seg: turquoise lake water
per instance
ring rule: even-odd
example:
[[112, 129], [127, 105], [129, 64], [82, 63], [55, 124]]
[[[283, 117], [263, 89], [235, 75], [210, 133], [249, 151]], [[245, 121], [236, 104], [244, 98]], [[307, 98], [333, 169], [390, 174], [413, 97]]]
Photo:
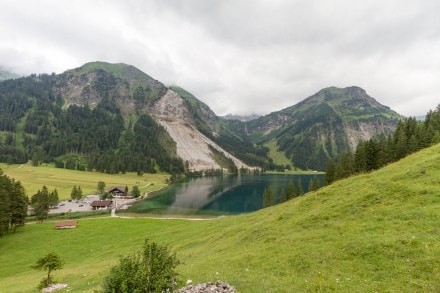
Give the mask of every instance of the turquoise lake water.
[[130, 213], [138, 213], [170, 215], [222, 215], [246, 213], [258, 210], [262, 208], [264, 189], [270, 186], [278, 202], [281, 191], [285, 190], [289, 181], [301, 182], [304, 191], [307, 192], [309, 183], [312, 178], [317, 176], [322, 186], [323, 174], [309, 175], [266, 175], [231, 175], [219, 177], [206, 177], [190, 179], [187, 181], [175, 184], [163, 190], [157, 192], [148, 199], [137, 202], [126, 211]]

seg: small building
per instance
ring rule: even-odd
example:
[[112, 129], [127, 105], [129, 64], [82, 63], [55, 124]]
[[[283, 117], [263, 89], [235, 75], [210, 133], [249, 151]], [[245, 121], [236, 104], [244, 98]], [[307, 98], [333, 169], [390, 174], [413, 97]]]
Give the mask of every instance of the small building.
[[109, 200], [99, 200], [97, 201], [93, 201], [91, 204], [92, 209], [95, 210], [107, 209], [111, 209], [111, 208], [113, 201]]
[[55, 229], [72, 229], [77, 227], [78, 223], [77, 221], [65, 221], [63, 222], [59, 222], [55, 223]]
[[122, 186], [114, 186], [109, 189], [108, 192], [110, 194], [114, 197], [123, 197], [127, 195], [126, 192], [126, 188]]

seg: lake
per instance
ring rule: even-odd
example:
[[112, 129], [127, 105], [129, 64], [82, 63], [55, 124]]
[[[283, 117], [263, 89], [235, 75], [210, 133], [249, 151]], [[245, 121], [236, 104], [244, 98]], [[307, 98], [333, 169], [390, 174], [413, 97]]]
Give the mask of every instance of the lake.
[[125, 212], [130, 213], [143, 213], [167, 215], [223, 215], [245, 213], [255, 211], [262, 208], [263, 200], [263, 195], [265, 188], [270, 187], [274, 194], [278, 203], [281, 192], [286, 189], [289, 181], [301, 182], [304, 191], [307, 192], [310, 180], [316, 176], [322, 185], [324, 174], [300, 175], [281, 175], [265, 174], [263, 175], [228, 175], [216, 177], [210, 177], [192, 178], [187, 181], [174, 184], [173, 185], [155, 193], [148, 198], [137, 202]]

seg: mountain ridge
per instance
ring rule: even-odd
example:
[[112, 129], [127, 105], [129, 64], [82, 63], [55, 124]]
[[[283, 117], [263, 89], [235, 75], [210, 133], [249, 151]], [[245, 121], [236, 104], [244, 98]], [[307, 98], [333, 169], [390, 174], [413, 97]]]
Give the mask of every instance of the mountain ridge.
[[[236, 166], [257, 167], [268, 169], [274, 168], [273, 160], [268, 156], [269, 149], [262, 144], [275, 138], [278, 151], [285, 153], [295, 166], [305, 169], [323, 170], [324, 161], [329, 158], [334, 159], [342, 152], [350, 150], [361, 139], [366, 139], [385, 130], [390, 131], [397, 122], [397, 116], [366, 94], [365, 90], [355, 87], [340, 89], [333, 87], [327, 88], [295, 105], [250, 121], [227, 120], [217, 116], [207, 105], [182, 88], [174, 86], [169, 87], [133, 66], [121, 63], [114, 64], [96, 61], [87, 63], [78, 68], [67, 70], [59, 75], [32, 75], [23, 79], [29, 88], [20, 88], [20, 81], [5, 81], [4, 87], [12, 86], [21, 94], [25, 92], [30, 97], [21, 97], [24, 109], [14, 119], [3, 113], [4, 118], [11, 125], [0, 130], [13, 131], [22, 119], [26, 125], [24, 135], [28, 142], [44, 144], [44, 140], [50, 140], [50, 136], [34, 139], [32, 135], [39, 135], [40, 131], [52, 132], [53, 138], [62, 135], [56, 131], [57, 124], [48, 117], [57, 118], [62, 112], [54, 108], [61, 106], [61, 111], [83, 111], [83, 115], [88, 115], [80, 108], [87, 107], [93, 111], [98, 108], [108, 112], [108, 120], [113, 115], [121, 115], [123, 122], [119, 122], [117, 137], [108, 139], [121, 141], [113, 146], [115, 152], [123, 144], [124, 139], [130, 140], [132, 128], [142, 115], [152, 115], [158, 125], [148, 127], [162, 127], [168, 134], [168, 139], [162, 133], [157, 140], [172, 157], [176, 154], [195, 170], [201, 170], [209, 166], [216, 169], [220, 166], [211, 148], [217, 149], [224, 157], [232, 159]], [[177, 107], [169, 108], [167, 117], [160, 111], [162, 98], [180, 103]], [[185, 116], [180, 122], [168, 123], [174, 118], [174, 110]], [[23, 149], [29, 150], [27, 155], [29, 159], [37, 151], [24, 144]], [[80, 137], [84, 135], [78, 127], [73, 134]], [[44, 151], [47, 155], [52, 151], [50, 146], [46, 146]], [[191, 154], [184, 155], [185, 149], [192, 148]], [[181, 138], [176, 134], [180, 131], [186, 133]], [[14, 104], [13, 96], [7, 103]], [[148, 119], [144, 119], [144, 123], [151, 124]], [[174, 141], [174, 146], [166, 141]], [[307, 152], [315, 148], [317, 152]], [[12, 106], [5, 104], [5, 109]], [[190, 143], [185, 145], [183, 140]], [[390, 119], [386, 120], [386, 114]]]
[[321, 90], [315, 94], [294, 105], [272, 113], [246, 123], [249, 134], [256, 142], [263, 143], [275, 139], [279, 150], [283, 151], [293, 161], [295, 165], [303, 169], [310, 169], [324, 170], [327, 159], [330, 158], [335, 160], [340, 153], [353, 151], [360, 140], [367, 140], [381, 133], [390, 134], [396, 127], [398, 121], [403, 117], [381, 104], [367, 94], [365, 90], [359, 87], [352, 86], [344, 88], [330, 87]]

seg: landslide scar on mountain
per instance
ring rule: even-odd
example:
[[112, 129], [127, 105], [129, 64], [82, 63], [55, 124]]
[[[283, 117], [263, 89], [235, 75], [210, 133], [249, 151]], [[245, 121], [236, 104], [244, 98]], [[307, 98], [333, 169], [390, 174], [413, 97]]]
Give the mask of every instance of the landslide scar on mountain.
[[197, 171], [204, 170], [213, 168], [216, 169], [222, 168], [212, 158], [208, 145], [210, 145], [222, 152], [227, 156], [233, 159], [238, 168], [242, 167], [249, 168], [248, 166], [224, 150], [211, 140], [197, 130], [191, 125], [194, 125], [193, 118], [186, 106], [182, 97], [172, 90], [168, 90], [165, 95], [160, 98], [152, 107], [151, 113], [159, 123], [165, 128], [176, 143], [177, 151], [177, 155], [185, 161], [189, 161], [189, 169]]

